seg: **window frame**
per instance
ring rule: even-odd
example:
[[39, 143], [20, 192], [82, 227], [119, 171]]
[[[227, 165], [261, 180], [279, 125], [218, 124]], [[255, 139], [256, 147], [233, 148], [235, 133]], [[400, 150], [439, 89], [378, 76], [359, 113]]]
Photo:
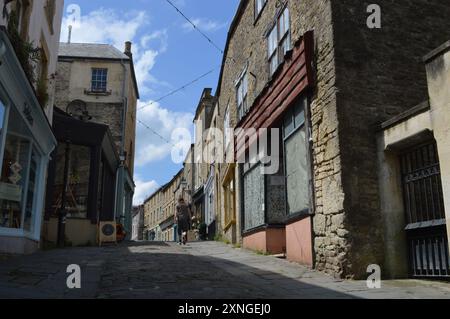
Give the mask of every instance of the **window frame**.
[[[241, 73], [238, 79], [235, 83], [236, 95], [236, 101], [238, 120], [239, 121], [245, 117], [249, 110], [248, 103], [248, 64]], [[239, 100], [240, 95], [241, 97], [241, 103]]]
[[[91, 92], [96, 93], [107, 93], [108, 79], [108, 68], [91, 68]], [[100, 90], [98, 87], [94, 86], [94, 83], [98, 83], [103, 84], [103, 82], [104, 82], [104, 89], [102, 84]], [[96, 78], [94, 80], [94, 71], [95, 72], [99, 72], [99, 71], [103, 72], [99, 75], [98, 73], [96, 74], [95, 75]], [[101, 77], [100, 81], [98, 78]], [[104, 81], [103, 78], [103, 77], [105, 77]], [[105, 73], [104, 75], [103, 73], [104, 71]]]
[[[268, 56], [267, 56], [270, 78], [275, 74], [279, 67], [284, 61], [285, 55], [292, 49], [291, 26], [291, 20], [289, 7], [288, 7], [287, 2], [283, 7], [277, 14], [275, 20], [273, 24], [269, 29], [266, 35], [267, 43], [267, 48]], [[274, 31], [276, 34], [276, 46], [271, 53], [272, 39]], [[282, 30], [281, 26], [281, 22], [283, 22], [283, 30]], [[276, 66], [273, 65], [274, 60], [276, 60]], [[282, 31], [285, 33], [281, 34]]]
[[[289, 108], [285, 114], [282, 121], [282, 128], [283, 166], [285, 181], [285, 200], [288, 201], [287, 169], [286, 145], [287, 141], [294, 137], [296, 133], [302, 129], [305, 129], [305, 134], [306, 160], [308, 167], [306, 176], [308, 184], [307, 186], [309, 199], [308, 208], [295, 212], [289, 212], [289, 208], [287, 204], [286, 207], [285, 215], [287, 221], [293, 220], [306, 215], [312, 215], [314, 210], [314, 203], [312, 197], [314, 195], [311, 189], [311, 177], [312, 179], [311, 163], [310, 131], [308, 123], [308, 112], [309, 102], [307, 96], [300, 96]], [[297, 125], [296, 122], [296, 115], [295, 111], [298, 103], [302, 103], [301, 107], [304, 115], [302, 123]], [[290, 115], [293, 123], [293, 129], [286, 135], [285, 128], [285, 119], [287, 115]]]
[[[254, 22], [256, 23], [257, 19], [258, 21], [260, 16], [261, 16], [262, 12], [264, 9], [268, 1], [269, 0], [254, 0]], [[261, 6], [258, 11], [258, 4], [261, 3]]]

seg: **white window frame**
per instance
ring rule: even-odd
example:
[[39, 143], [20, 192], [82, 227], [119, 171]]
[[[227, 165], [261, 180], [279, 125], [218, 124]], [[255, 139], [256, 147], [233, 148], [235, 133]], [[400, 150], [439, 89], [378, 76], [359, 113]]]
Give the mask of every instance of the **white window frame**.
[[[279, 66], [284, 60], [284, 57], [287, 52], [291, 50], [291, 38], [290, 17], [290, 13], [287, 5], [280, 13], [277, 17], [276, 22], [269, 32], [267, 36], [268, 50], [268, 54], [269, 72], [271, 77], [275, 73]], [[276, 39], [273, 38], [276, 36]]]
[[236, 102], [238, 114], [238, 120], [240, 121], [246, 115], [249, 110], [248, 103], [248, 65], [247, 65], [242, 72], [239, 77], [235, 84], [236, 92]]
[[267, 0], [253, 0], [255, 1], [254, 4], [255, 12], [254, 16], [255, 20], [256, 21], [260, 15], [260, 14], [264, 8], [267, 2]]

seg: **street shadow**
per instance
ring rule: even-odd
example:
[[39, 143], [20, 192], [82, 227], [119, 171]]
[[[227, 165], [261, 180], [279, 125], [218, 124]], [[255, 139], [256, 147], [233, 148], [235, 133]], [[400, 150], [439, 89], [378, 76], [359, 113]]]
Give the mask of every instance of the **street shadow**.
[[[298, 272], [287, 274], [282, 273], [288, 270], [277, 264], [277, 272], [269, 270], [263, 264], [271, 262], [274, 257], [262, 256], [245, 252], [232, 261], [229, 257], [220, 258], [221, 251], [228, 254], [234, 250], [218, 246], [219, 252], [212, 252], [216, 256], [199, 255], [194, 242], [185, 247], [161, 242], [125, 242], [116, 247], [100, 248], [77, 248], [41, 252], [28, 256], [22, 256], [0, 263], [0, 298], [15, 299], [19, 298], [38, 299], [46, 298], [59, 299], [91, 299], [95, 298], [106, 299], [219, 299], [354, 299], [352, 295], [334, 289], [340, 283], [322, 275], [314, 275], [315, 272], [299, 265]], [[81, 289], [67, 289], [67, 266], [71, 264], [78, 264], [81, 268]], [[246, 265], [247, 258], [260, 258], [260, 264]]]

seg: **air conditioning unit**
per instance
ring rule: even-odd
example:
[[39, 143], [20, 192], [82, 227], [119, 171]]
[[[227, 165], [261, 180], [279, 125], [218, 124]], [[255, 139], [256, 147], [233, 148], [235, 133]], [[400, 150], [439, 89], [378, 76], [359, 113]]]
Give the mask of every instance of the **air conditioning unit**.
[[112, 243], [117, 244], [117, 240], [116, 223], [115, 221], [109, 221], [107, 222], [100, 222], [98, 232], [99, 230], [99, 237], [98, 242], [99, 240], [99, 246], [100, 246], [104, 243]]

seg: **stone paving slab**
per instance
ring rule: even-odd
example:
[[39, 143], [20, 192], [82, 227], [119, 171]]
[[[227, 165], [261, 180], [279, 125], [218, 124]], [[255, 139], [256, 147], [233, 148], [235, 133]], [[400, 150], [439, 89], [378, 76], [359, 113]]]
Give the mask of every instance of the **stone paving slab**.
[[[138, 298], [157, 299], [236, 299], [246, 298], [273, 299], [300, 298], [304, 299], [327, 298], [339, 299], [360, 298], [384, 299], [389, 298], [431, 298], [435, 299], [450, 298], [450, 284], [417, 280], [391, 281], [383, 281], [381, 289], [369, 290], [364, 282], [342, 281], [291, 262], [273, 257], [260, 255], [217, 242], [198, 242], [190, 243], [186, 246], [179, 246], [173, 243], [152, 243], [133, 243], [123, 244], [116, 247], [102, 247], [78, 248], [40, 252], [30, 256], [11, 257], [0, 261], [0, 298], [121, 298], [134, 299]], [[82, 271], [82, 288], [71, 290], [66, 287], [67, 276], [66, 269], [69, 264], [79, 264]]]

